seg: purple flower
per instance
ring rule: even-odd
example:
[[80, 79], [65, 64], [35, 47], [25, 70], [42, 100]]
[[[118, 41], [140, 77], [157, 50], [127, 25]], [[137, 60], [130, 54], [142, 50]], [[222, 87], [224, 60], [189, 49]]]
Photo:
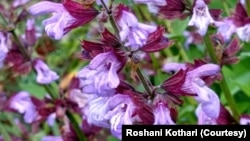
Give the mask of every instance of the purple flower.
[[240, 3], [243, 5], [245, 5], [245, 0], [240, 0]]
[[115, 91], [114, 89], [119, 85], [120, 81], [117, 72], [121, 67], [121, 64], [113, 52], [107, 52], [105, 53], [101, 53], [96, 56], [90, 63], [87, 67], [83, 68], [77, 75], [80, 80], [80, 89], [81, 87], [83, 93], [88, 94], [95, 94], [103, 96], [112, 95], [113, 95]]
[[250, 42], [250, 24], [247, 24], [241, 27], [239, 27], [236, 29], [236, 33], [240, 39], [241, 40], [246, 42]]
[[108, 104], [110, 97], [97, 97], [97, 98], [90, 100], [89, 101], [87, 106], [83, 109], [88, 123], [91, 124], [93, 124], [97, 126], [108, 128], [110, 127], [109, 119], [105, 118], [105, 116], [109, 110]]
[[38, 38], [42, 35], [41, 34], [36, 32], [35, 21], [33, 18], [31, 18], [27, 20], [26, 25], [25, 36], [23, 36], [23, 39], [25, 43], [26, 41], [27, 45], [32, 46], [36, 43], [37, 39]]
[[240, 124], [243, 125], [250, 125], [250, 116], [249, 115], [245, 115], [245, 114], [241, 116], [240, 119]]
[[164, 6], [167, 5], [167, 1], [165, 0], [134, 0], [134, 2], [139, 3], [147, 4], [150, 3], [154, 5], [160, 6]]
[[172, 119], [170, 114], [170, 110], [167, 105], [162, 102], [161, 102], [157, 103], [157, 104], [153, 111], [155, 118], [154, 125], [175, 125], [175, 123]]
[[210, 94], [212, 93], [205, 83], [201, 78], [203, 77], [210, 76], [216, 76], [219, 72], [220, 71], [220, 67], [218, 65], [212, 64], [205, 64], [193, 70], [188, 72], [186, 78], [186, 80], [183, 86], [182, 87], [183, 90], [188, 91], [191, 93], [196, 93], [200, 99], [201, 100], [206, 101], [210, 100]]
[[[204, 64], [194, 68], [190, 69], [192, 67], [187, 65], [185, 67], [181, 64], [178, 64], [174, 63], [174, 65], [165, 65], [165, 70], [169, 70], [177, 72], [178, 71], [180, 72], [184, 70], [186, 74], [184, 75], [186, 76], [180, 79], [186, 79], [183, 81], [177, 80], [183, 83], [178, 84], [179, 86], [175, 85], [175, 89], [178, 89], [178, 91], [190, 94], [196, 94], [195, 98], [201, 105], [203, 111], [207, 116], [212, 118], [216, 118], [219, 116], [220, 108], [220, 102], [218, 97], [216, 93], [207, 86], [205, 82], [202, 78], [211, 76], [215, 76], [219, 73], [220, 69], [221, 68], [217, 65], [213, 64]], [[168, 92], [168, 88], [164, 88], [167, 90]]]
[[167, 63], [163, 65], [162, 69], [163, 71], [171, 74], [171, 73], [175, 73], [175, 72], [180, 70], [181, 69], [186, 69], [186, 64], [179, 63], [169, 62], [171, 63]]
[[41, 141], [63, 141], [63, 138], [60, 136], [44, 136], [46, 137], [42, 137]]
[[106, 119], [110, 119], [111, 129], [112, 134], [118, 138], [121, 139], [122, 130], [122, 125], [132, 125], [134, 122], [136, 117], [134, 117], [134, 113], [136, 109], [136, 106], [132, 101], [129, 95], [117, 94], [110, 98], [110, 99], [108, 104], [109, 110], [105, 116]]
[[24, 114], [24, 121], [27, 123], [31, 123], [37, 118], [38, 114], [36, 110], [36, 108], [32, 101], [29, 93], [25, 91], [22, 91], [18, 93], [12, 97], [10, 104], [10, 108], [15, 110], [21, 114]]
[[209, 24], [214, 23], [214, 20], [210, 14], [209, 11], [208, 7], [204, 1], [205, 0], [196, 0], [195, 3], [194, 7], [193, 8], [193, 14], [191, 19], [190, 20], [188, 24], [188, 26], [195, 26], [197, 28], [198, 32], [201, 36], [204, 36], [206, 34]]
[[[96, 0], [96, 4], [98, 5], [102, 5], [101, 0]], [[103, 0], [106, 5], [108, 4], [109, 0]]]
[[[198, 90], [201, 91], [202, 91], [202, 96], [198, 97], [200, 96], [195, 97], [198, 102], [199, 102], [198, 111], [199, 122], [201, 124], [215, 124], [218, 117], [219, 117], [220, 111], [220, 104], [219, 97], [210, 89], [206, 86], [203, 86], [203, 89]], [[203, 97], [204, 96], [206, 97]], [[209, 99], [206, 99], [207, 98]], [[199, 117], [200, 116], [202, 117]]]
[[225, 19], [222, 21], [216, 21], [215, 24], [218, 28], [218, 33], [220, 33], [224, 39], [225, 41], [229, 41], [231, 37], [235, 32], [236, 30], [236, 26], [234, 24], [232, 19]]
[[14, 0], [13, 5], [13, 7], [17, 7], [25, 4], [29, 2], [31, 0]]
[[8, 35], [10, 34], [5, 34], [4, 32], [0, 32], [0, 68], [4, 67], [3, 66], [3, 64], [8, 52], [9, 52], [9, 47], [11, 44], [10, 39], [9, 41], [9, 37]]
[[157, 27], [155, 26], [144, 24], [139, 22], [136, 17], [122, 6], [120, 4], [120, 8], [119, 9], [121, 13], [118, 18], [118, 24], [121, 29], [119, 34], [122, 42], [125, 42], [125, 46], [126, 46], [130, 47], [133, 51], [137, 50], [146, 44], [149, 34], [154, 32], [155, 30], [156, 32]]
[[198, 117], [198, 124], [201, 125], [207, 125], [205, 124], [212, 125], [216, 125], [217, 124], [216, 119], [217, 118], [212, 118], [206, 115], [206, 114], [203, 110], [201, 106], [202, 105], [199, 105], [196, 110], [195, 112], [197, 117]]
[[76, 89], [72, 89], [71, 91], [70, 89], [70, 94], [69, 96], [70, 100], [74, 101], [78, 106], [80, 108], [84, 108], [90, 100], [97, 97], [96, 95], [90, 95], [84, 94], [80, 91], [82, 90]]
[[50, 114], [47, 118], [47, 122], [49, 126], [53, 126], [55, 122], [56, 118], [56, 113], [54, 113]]
[[45, 26], [45, 30], [48, 35], [49, 36], [57, 40], [60, 39], [68, 32], [72, 29], [81, 25], [85, 24], [93, 19], [98, 13], [95, 9], [91, 7], [89, 8], [85, 8], [80, 4], [71, 0], [67, 0], [63, 3], [56, 3], [48, 1], [43, 1], [31, 6], [28, 10], [31, 14], [35, 16], [38, 15], [42, 15], [52, 13], [52, 16], [48, 19], [43, 21], [43, 25]]
[[74, 22], [75, 18], [70, 15], [68, 11], [64, 8], [63, 4], [46, 1], [43, 1], [31, 6], [29, 9], [29, 12], [33, 15], [40, 15], [45, 14], [52, 13], [52, 17], [51, 17], [48, 19], [43, 21], [43, 25], [45, 26], [45, 30], [49, 36], [57, 40], [63, 37], [65, 33], [65, 31], [64, 29], [71, 25]]
[[34, 62], [34, 67], [37, 73], [36, 81], [41, 84], [47, 84], [51, 83], [59, 78], [59, 77], [56, 72], [55, 72], [51, 70], [50, 69], [42, 60], [38, 59], [37, 58]]

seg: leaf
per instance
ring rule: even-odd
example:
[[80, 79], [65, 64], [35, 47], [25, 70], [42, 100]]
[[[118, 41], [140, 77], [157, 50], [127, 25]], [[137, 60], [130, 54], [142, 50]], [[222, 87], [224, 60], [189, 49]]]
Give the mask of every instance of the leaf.
[[187, 17], [186, 19], [181, 21], [182, 20], [175, 20], [171, 23], [172, 29], [174, 32], [171, 36], [183, 36], [183, 34], [186, 29], [187, 25], [189, 21], [189, 20]]

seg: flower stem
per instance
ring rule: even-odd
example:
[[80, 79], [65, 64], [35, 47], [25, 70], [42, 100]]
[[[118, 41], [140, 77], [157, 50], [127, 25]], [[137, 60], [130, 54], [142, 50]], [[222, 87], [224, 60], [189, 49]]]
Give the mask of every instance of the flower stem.
[[109, 16], [109, 20], [111, 24], [115, 31], [117, 37], [120, 39], [119, 33], [119, 29], [113, 16], [112, 17], [112, 12], [107, 6], [103, 0], [101, 0], [101, 2], [106, 11]]
[[226, 15], [230, 16], [228, 15], [230, 15], [230, 11], [226, 0], [223, 0], [222, 2]]
[[25, 60], [30, 61], [31, 59], [28, 53], [23, 45], [16, 34], [14, 30], [12, 30], [11, 33], [19, 48], [19, 50], [23, 55], [25, 58]]
[[[9, 135], [2, 124], [0, 120], [0, 132], [4, 140], [5, 141], [11, 141], [11, 139]], [[2, 114], [0, 110], [0, 116]]]
[[148, 82], [142, 73], [139, 67], [139, 65], [136, 70], [136, 72], [145, 89], [148, 95], [149, 95], [152, 99], [153, 97], [152, 91], [148, 83], [149, 81]]
[[[138, 76], [140, 80], [148, 95], [151, 97], [153, 96], [152, 91], [150, 88], [149, 84], [149, 80], [148, 82], [145, 77], [141, 71], [139, 66], [137, 66], [136, 70], [137, 76]], [[103, 0], [101, 0], [101, 2], [103, 6], [106, 10], [109, 15], [109, 20], [112, 26], [113, 27], [115, 32], [119, 39], [120, 39], [119, 36], [119, 30], [118, 25], [117, 25], [115, 20], [112, 14], [112, 11], [109, 9], [108, 8]], [[121, 44], [122, 48], [126, 49], [125, 48], [121, 42]], [[132, 58], [134, 57], [131, 57], [131, 58], [133, 62], [134, 64], [135, 62]]]
[[77, 121], [74, 116], [70, 111], [66, 111], [66, 114], [68, 118], [69, 118], [76, 133], [78, 137], [79, 141], [87, 141], [87, 140], [79, 126]]
[[[219, 82], [220, 87], [223, 92], [226, 99], [232, 111], [233, 116], [237, 122], [239, 119], [240, 115], [233, 97], [228, 86], [227, 82], [223, 73], [224, 72], [221, 72], [222, 74], [223, 79]], [[204, 42], [207, 48], [207, 50], [213, 62], [214, 63], [218, 64], [220, 63], [218, 58], [217, 57], [211, 41], [209, 33], [208, 35], [207, 33], [204, 37]]]
[[245, 3], [248, 16], [250, 16], [250, 1], [249, 0], [245, 0]]

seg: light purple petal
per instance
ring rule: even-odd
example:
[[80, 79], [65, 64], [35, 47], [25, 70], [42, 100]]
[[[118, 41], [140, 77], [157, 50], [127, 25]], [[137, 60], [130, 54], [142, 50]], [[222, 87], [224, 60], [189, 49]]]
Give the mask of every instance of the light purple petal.
[[170, 115], [170, 110], [162, 103], [158, 103], [156, 108], [154, 108], [154, 111], [153, 111], [155, 119], [154, 124], [155, 125], [175, 125], [175, 124], [172, 119]]
[[53, 113], [49, 115], [47, 119], [47, 122], [49, 126], [54, 126], [54, 125], [56, 118], [56, 113]]
[[63, 141], [63, 138], [60, 136], [47, 136], [43, 137], [41, 141]]
[[29, 13], [31, 13], [33, 15], [41, 15], [51, 13], [53, 12], [64, 11], [65, 8], [64, 8], [62, 4], [58, 3], [56, 3], [48, 1], [44, 1], [37, 3], [28, 8]]
[[35, 69], [37, 73], [37, 75], [36, 79], [38, 83], [43, 84], [48, 84], [58, 79], [59, 79], [59, 77], [56, 72], [55, 72], [51, 70], [50, 69], [42, 60], [36, 60], [36, 62], [34, 66]]
[[204, 65], [203, 65], [189, 72], [188, 71], [188, 75], [192, 76], [193, 77], [199, 77], [212, 76], [217, 75], [220, 70], [220, 66], [215, 64], [206, 64]]
[[26, 123], [30, 123], [34, 121], [38, 114], [36, 111], [36, 107], [35, 106], [32, 102], [30, 96], [30, 94], [29, 93], [25, 91], [22, 91], [18, 93], [12, 98], [10, 105], [10, 108], [15, 110], [19, 112], [20, 114], [24, 114], [24, 119]]
[[216, 119], [211, 118], [206, 115], [203, 110], [201, 106], [201, 104], [199, 104], [195, 111], [195, 113], [198, 119], [198, 124], [201, 125], [216, 125], [217, 123], [216, 124]]
[[164, 66], [162, 68], [162, 70], [168, 73], [176, 72], [180, 70], [181, 69], [186, 69], [186, 64], [182, 63], [168, 63], [164, 64]]
[[212, 17], [209, 12], [209, 10], [207, 6], [204, 1], [205, 0], [197, 0], [194, 2], [196, 2], [194, 7], [193, 9], [193, 13], [192, 17], [189, 22], [188, 25], [189, 26], [194, 26], [198, 29], [198, 33], [202, 36], [204, 36], [206, 34], [208, 27], [210, 23], [214, 23], [214, 21]]
[[248, 115], [244, 115], [240, 117], [240, 122], [239, 120], [240, 124], [241, 125], [250, 125], [250, 116]]

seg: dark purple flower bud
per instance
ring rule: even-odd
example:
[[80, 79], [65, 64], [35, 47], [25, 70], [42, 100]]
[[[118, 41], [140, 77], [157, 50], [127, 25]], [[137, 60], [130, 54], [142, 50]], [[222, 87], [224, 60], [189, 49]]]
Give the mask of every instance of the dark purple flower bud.
[[236, 124], [236, 121], [235, 120], [227, 109], [221, 104], [219, 105], [221, 105], [220, 108], [220, 112], [219, 116], [216, 121], [218, 125], [223, 125]]
[[147, 52], [156, 52], [166, 48], [170, 46], [175, 42], [173, 41], [171, 41], [167, 38], [163, 36], [164, 32], [165, 32], [164, 28], [159, 26], [155, 32], [149, 34], [146, 44], [141, 48], [142, 51]]
[[174, 19], [178, 18], [182, 19], [187, 17], [187, 14], [183, 12], [186, 10], [185, 6], [186, 6], [184, 2], [182, 1], [184, 0], [164, 0], [168, 3], [164, 6], [158, 6], [159, 10], [159, 15], [167, 19]]
[[21, 74], [21, 75], [24, 74], [28, 74], [31, 70], [31, 61], [27, 61], [22, 54], [18, 49], [17, 46], [13, 45], [11, 49], [9, 51], [6, 57], [5, 61], [6, 63], [14, 73]]
[[30, 46], [33, 46], [36, 42], [36, 41], [39, 36], [40, 35], [37, 35], [35, 27], [35, 20], [33, 19], [28, 19], [26, 23], [25, 37], [23, 38], [25, 38], [25, 42]]
[[100, 53], [102, 53], [110, 51], [116, 52], [115, 53], [120, 61], [124, 63], [125, 63], [126, 59], [125, 55], [123, 55], [123, 53], [115, 49], [118, 49], [121, 45], [119, 41], [116, 36], [111, 33], [105, 28], [103, 32], [101, 32], [101, 39], [98, 40], [100, 41], [95, 42], [83, 40], [81, 43], [81, 45], [83, 49], [81, 57], [84, 59], [92, 59], [97, 55]]

